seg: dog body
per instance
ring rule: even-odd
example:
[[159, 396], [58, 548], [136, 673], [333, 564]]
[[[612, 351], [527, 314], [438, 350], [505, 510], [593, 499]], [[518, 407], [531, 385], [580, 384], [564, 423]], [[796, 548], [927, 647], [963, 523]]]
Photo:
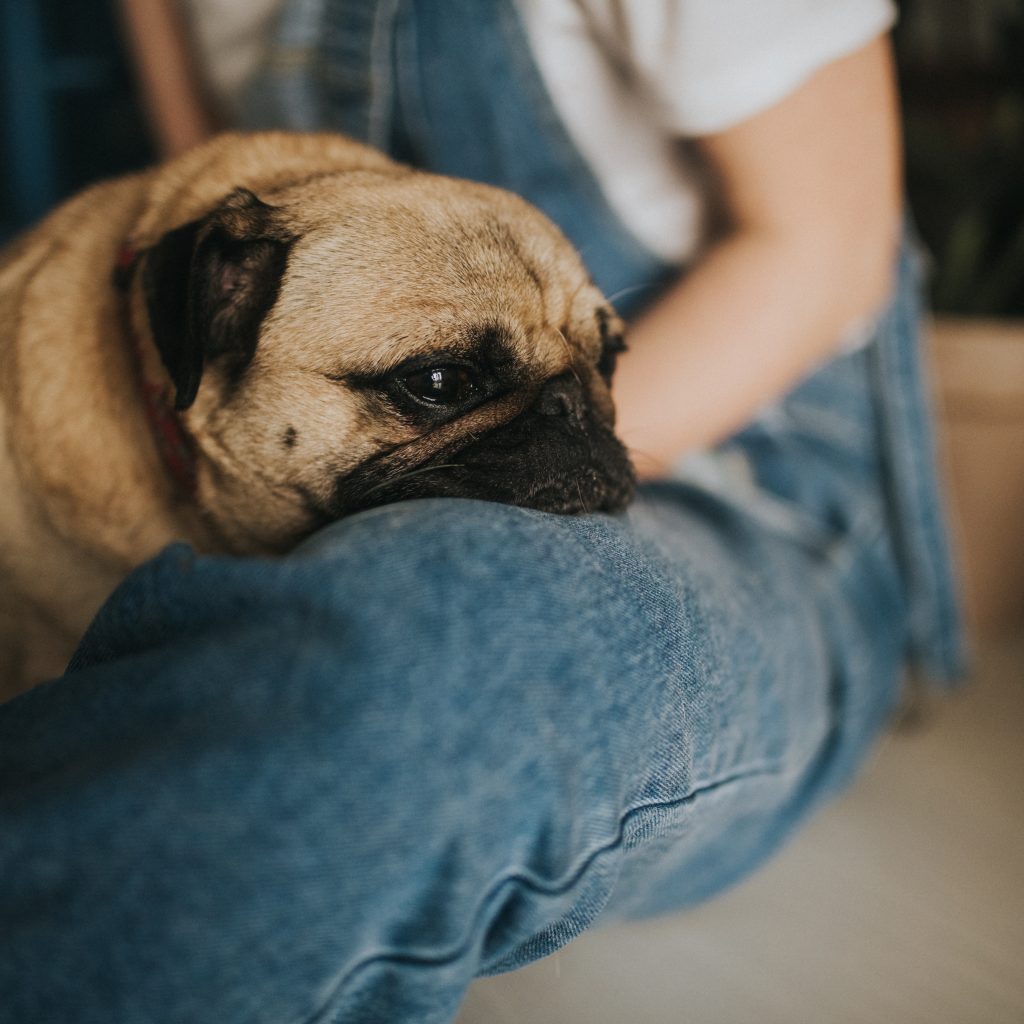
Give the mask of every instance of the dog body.
[[94, 187], [57, 210], [0, 257], [0, 696], [8, 696], [59, 670], [100, 603], [127, 572], [172, 540], [185, 540], [202, 551], [278, 553], [329, 520], [383, 502], [425, 495], [479, 497], [565, 513], [620, 508], [632, 492], [632, 470], [614, 434], [608, 383], [621, 337], [617, 320], [560, 232], [530, 205], [500, 190], [411, 171], [368, 148], [335, 135], [225, 135], [161, 168]]

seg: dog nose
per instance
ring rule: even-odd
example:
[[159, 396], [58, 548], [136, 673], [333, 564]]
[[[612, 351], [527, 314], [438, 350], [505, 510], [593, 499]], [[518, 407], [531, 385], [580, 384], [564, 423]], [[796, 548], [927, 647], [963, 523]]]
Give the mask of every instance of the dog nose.
[[585, 404], [582, 388], [577, 378], [570, 371], [550, 379], [542, 386], [533, 408], [541, 415], [567, 417], [579, 420], [583, 416]]

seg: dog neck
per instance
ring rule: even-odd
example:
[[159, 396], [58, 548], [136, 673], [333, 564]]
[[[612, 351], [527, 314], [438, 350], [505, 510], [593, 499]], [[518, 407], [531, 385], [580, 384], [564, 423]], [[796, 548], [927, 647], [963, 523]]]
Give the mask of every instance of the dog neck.
[[114, 270], [114, 282], [122, 296], [122, 319], [135, 366], [136, 380], [145, 414], [155, 445], [168, 472], [181, 492], [190, 497], [195, 494], [197, 485], [195, 445], [183, 427], [179, 416], [173, 407], [172, 393], [168, 385], [154, 382], [146, 377], [143, 343], [132, 321], [129, 300], [130, 288], [139, 254], [130, 244], [125, 243], [119, 251]]

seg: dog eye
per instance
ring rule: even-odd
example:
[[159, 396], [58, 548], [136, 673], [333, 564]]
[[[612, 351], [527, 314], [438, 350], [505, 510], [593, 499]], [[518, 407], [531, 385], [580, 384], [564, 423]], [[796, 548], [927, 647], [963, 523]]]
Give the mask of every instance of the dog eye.
[[465, 402], [478, 391], [477, 379], [471, 370], [464, 366], [452, 365], [445, 365], [425, 369], [403, 376], [401, 382], [405, 390], [417, 400], [434, 405], [456, 405]]

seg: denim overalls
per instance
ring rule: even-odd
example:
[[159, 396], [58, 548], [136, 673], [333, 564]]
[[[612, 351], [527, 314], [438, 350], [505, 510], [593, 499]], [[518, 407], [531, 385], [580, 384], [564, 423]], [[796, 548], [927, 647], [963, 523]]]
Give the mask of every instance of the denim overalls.
[[[870, 346], [835, 359], [727, 444], [642, 492], [626, 516], [559, 516], [471, 500], [427, 499], [373, 509], [329, 526], [281, 560], [200, 556], [178, 544], [135, 572], [101, 610], [65, 676], [0, 708], [0, 1024], [71, 1020], [81, 1024], [283, 1024], [446, 1024], [474, 976], [511, 969], [558, 949], [593, 922], [672, 911], [713, 895], [760, 864], [813, 808], [850, 780], [891, 711], [908, 658], [939, 681], [956, 676], [960, 649], [916, 347], [916, 261], [904, 256], [894, 298]], [[288, 6], [273, 89], [293, 127], [340, 127], [420, 164], [517, 188], [559, 221], [627, 316], [651, 299], [670, 273], [618, 225], [551, 110], [509, 2], [468, 0], [413, 4], [299, 0]]]

